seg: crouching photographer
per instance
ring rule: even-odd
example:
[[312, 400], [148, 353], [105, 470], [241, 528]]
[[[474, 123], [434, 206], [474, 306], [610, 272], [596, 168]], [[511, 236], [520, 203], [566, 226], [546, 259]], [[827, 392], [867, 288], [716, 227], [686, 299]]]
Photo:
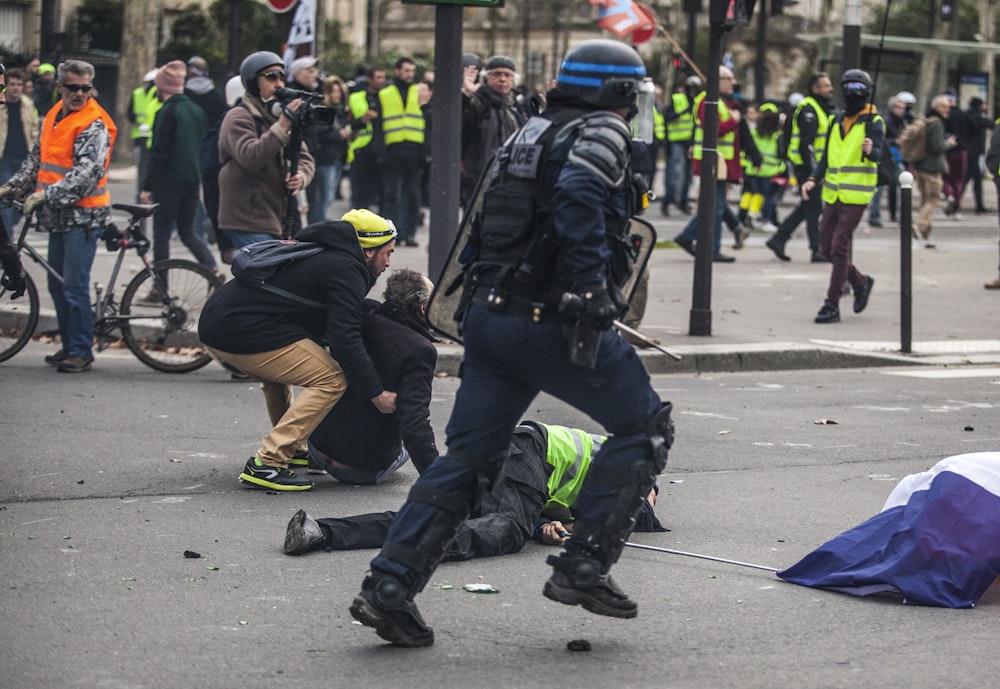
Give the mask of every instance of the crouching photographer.
[[285, 73], [281, 58], [273, 52], [259, 51], [248, 56], [240, 66], [240, 78], [246, 91], [239, 106], [232, 108], [223, 119], [219, 136], [219, 188], [220, 194], [219, 227], [238, 249], [254, 242], [294, 235], [297, 229], [298, 211], [294, 196], [312, 180], [315, 168], [314, 161], [302, 139], [293, 140], [299, 110], [309, 107], [299, 96], [283, 102], [276, 94], [284, 85]]

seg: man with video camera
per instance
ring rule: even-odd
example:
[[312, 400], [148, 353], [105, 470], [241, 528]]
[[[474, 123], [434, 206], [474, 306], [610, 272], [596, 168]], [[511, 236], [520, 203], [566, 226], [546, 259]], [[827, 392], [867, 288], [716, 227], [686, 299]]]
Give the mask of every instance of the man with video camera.
[[[294, 196], [312, 180], [315, 168], [312, 156], [296, 131], [299, 110], [308, 105], [299, 97], [284, 103], [277, 95], [284, 84], [285, 74], [282, 58], [271, 51], [258, 51], [245, 58], [240, 67], [240, 75], [245, 91], [241, 104], [231, 109], [224, 117], [219, 135], [220, 193], [219, 227], [230, 239], [237, 250], [254, 242], [296, 234], [298, 216]], [[288, 146], [293, 141], [299, 142], [296, 146]]]

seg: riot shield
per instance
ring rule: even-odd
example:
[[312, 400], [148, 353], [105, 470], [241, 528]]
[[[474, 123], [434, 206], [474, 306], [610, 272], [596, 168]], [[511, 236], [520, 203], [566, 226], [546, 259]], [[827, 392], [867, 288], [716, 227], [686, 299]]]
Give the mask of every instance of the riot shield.
[[[492, 162], [480, 178], [473, 196], [464, 213], [444, 267], [436, 282], [427, 307], [426, 318], [429, 325], [437, 333], [460, 344], [459, 325], [454, 317], [462, 299], [464, 267], [458, 260], [469, 239], [472, 221], [481, 208], [489, 178]], [[656, 242], [656, 231], [647, 221], [632, 217], [628, 231], [634, 249], [635, 267], [623, 290], [630, 302]]]

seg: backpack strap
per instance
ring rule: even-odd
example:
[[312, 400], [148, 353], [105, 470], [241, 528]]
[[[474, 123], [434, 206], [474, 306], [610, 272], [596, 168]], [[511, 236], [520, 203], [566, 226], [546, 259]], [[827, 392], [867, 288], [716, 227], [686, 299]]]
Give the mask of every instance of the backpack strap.
[[323, 309], [327, 308], [325, 303], [310, 299], [272, 285], [266, 282], [262, 282], [256, 286], [263, 291], [267, 291], [285, 298], [305, 305], [314, 308]]

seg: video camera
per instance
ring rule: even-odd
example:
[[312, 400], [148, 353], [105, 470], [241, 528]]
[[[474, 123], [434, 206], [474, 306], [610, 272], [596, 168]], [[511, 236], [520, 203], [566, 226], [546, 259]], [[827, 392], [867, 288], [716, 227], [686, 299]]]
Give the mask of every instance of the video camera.
[[[274, 95], [283, 111], [290, 116], [296, 126], [308, 126], [314, 123], [332, 125], [336, 118], [336, 110], [316, 103], [323, 99], [323, 95], [315, 92], [280, 87], [275, 90]], [[303, 99], [303, 104], [296, 113], [291, 113], [285, 109], [287, 105], [297, 99]]]

